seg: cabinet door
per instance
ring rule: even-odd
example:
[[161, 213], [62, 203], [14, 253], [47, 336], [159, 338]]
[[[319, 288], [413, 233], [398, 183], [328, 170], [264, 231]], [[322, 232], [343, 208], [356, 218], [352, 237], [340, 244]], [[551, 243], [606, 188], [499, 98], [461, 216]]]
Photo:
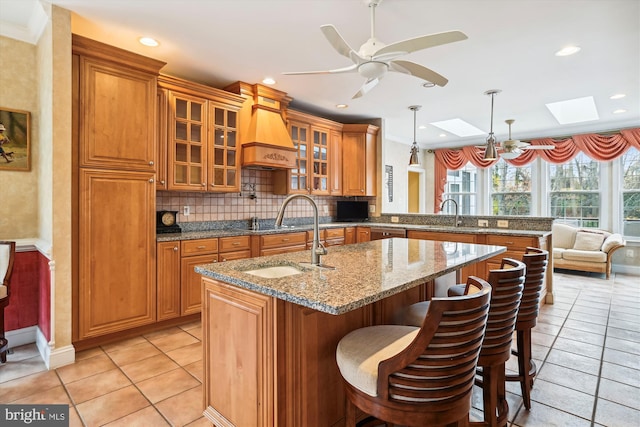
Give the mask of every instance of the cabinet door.
[[289, 174], [289, 193], [308, 193], [311, 189], [311, 185], [308, 181], [309, 165], [309, 157], [310, 143], [309, 139], [310, 131], [310, 126], [304, 123], [292, 121], [289, 125], [289, 130], [294, 146], [297, 150], [296, 159], [296, 167], [292, 169]]
[[330, 191], [330, 195], [338, 196], [343, 194], [342, 180], [343, 170], [342, 143], [342, 133], [334, 130], [332, 130], [330, 134], [330, 150], [329, 154], [331, 159], [330, 166], [330, 177], [329, 181]]
[[356, 228], [354, 227], [346, 227], [345, 230], [345, 244], [351, 244], [356, 243]]
[[330, 194], [329, 183], [329, 164], [330, 144], [329, 131], [323, 128], [311, 127], [311, 131], [312, 137], [309, 154], [310, 157], [308, 161], [311, 166], [308, 179], [311, 183], [311, 193], [318, 195], [326, 195]]
[[80, 57], [80, 99], [82, 100], [79, 157], [79, 167], [118, 169], [122, 170], [155, 171], [156, 142], [156, 97], [157, 77], [151, 74], [120, 66], [96, 59]]
[[151, 323], [156, 320], [156, 266], [155, 217], [155, 185], [152, 173], [79, 169], [79, 241], [78, 327], [79, 339], [94, 337]]
[[358, 243], [363, 242], [367, 242], [371, 240], [371, 236], [370, 229], [369, 227], [356, 227], [356, 242]]
[[342, 142], [343, 162], [343, 194], [346, 196], [360, 196], [365, 195], [365, 168], [364, 161], [366, 153], [365, 135], [356, 133], [344, 133]]
[[210, 101], [209, 120], [209, 140], [210, 142], [209, 175], [208, 179], [209, 185], [208, 191], [231, 192], [238, 192], [240, 187], [239, 183], [240, 179], [239, 167], [238, 144], [237, 123], [238, 113], [223, 106]]
[[187, 315], [195, 313], [200, 313], [201, 309], [201, 301], [202, 297], [201, 280], [202, 276], [194, 271], [196, 265], [212, 263], [217, 262], [219, 254], [215, 254], [203, 255], [183, 257], [181, 261], [181, 315]]
[[206, 99], [178, 93], [173, 91], [169, 91], [169, 105], [171, 109], [170, 115], [168, 168], [170, 176], [168, 186], [169, 190], [200, 191], [206, 191], [207, 145], [207, 134], [206, 130], [207, 116], [207, 103]]
[[181, 309], [180, 304], [180, 270], [181, 266], [180, 251], [180, 241], [174, 242], [158, 242], [157, 247], [157, 320], [160, 321], [173, 318], [180, 316]]

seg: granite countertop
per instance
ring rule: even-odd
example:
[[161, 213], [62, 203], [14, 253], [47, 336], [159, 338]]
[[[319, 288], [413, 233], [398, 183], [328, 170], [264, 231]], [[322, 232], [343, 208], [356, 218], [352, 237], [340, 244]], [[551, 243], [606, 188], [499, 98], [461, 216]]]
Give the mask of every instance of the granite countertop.
[[[411, 239], [395, 238], [329, 248], [328, 254], [322, 257], [322, 264], [336, 269], [323, 268], [310, 265], [310, 250], [256, 258], [200, 265], [195, 267], [195, 271], [207, 277], [327, 313], [337, 315], [342, 314], [414, 287], [463, 267], [489, 258], [505, 251], [506, 247]], [[303, 271], [299, 274], [278, 278], [263, 278], [245, 272], [249, 270], [282, 265], [295, 267]]]
[[[358, 223], [351, 222], [345, 223], [333, 222], [318, 225], [320, 229], [329, 228], [338, 228], [359, 226], [364, 227], [397, 228], [409, 230], [421, 231], [444, 232], [466, 234], [489, 234], [511, 236], [521, 236], [525, 237], [536, 236], [542, 237], [551, 234], [551, 231], [529, 230], [517, 230], [505, 228], [467, 227], [458, 227], [438, 225], [422, 225], [395, 223], [366, 222]], [[309, 231], [313, 229], [312, 225], [300, 225], [280, 228], [267, 227], [256, 231], [244, 228], [231, 228], [210, 230], [186, 231], [179, 233], [158, 234], [156, 240], [159, 242], [208, 238], [237, 236], [246, 235], [261, 235], [305, 231]]]

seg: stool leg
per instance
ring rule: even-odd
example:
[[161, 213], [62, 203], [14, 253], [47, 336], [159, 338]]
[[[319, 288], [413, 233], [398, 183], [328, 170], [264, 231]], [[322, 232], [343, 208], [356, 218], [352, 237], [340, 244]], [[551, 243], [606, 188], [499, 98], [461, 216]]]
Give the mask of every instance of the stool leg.
[[518, 358], [519, 372], [523, 401], [526, 409], [530, 411], [531, 407], [530, 392], [533, 385], [533, 378], [535, 374], [535, 368], [532, 369], [533, 361], [532, 363], [531, 336], [531, 329], [527, 329], [523, 331], [518, 331], [517, 341], [518, 353]]
[[345, 427], [356, 427], [356, 408], [355, 406], [350, 399], [346, 398], [346, 410], [345, 423]]
[[485, 425], [492, 427], [497, 427], [498, 425], [496, 412], [498, 403], [498, 378], [496, 375], [496, 371], [490, 366], [483, 366], [482, 369], [483, 404]]

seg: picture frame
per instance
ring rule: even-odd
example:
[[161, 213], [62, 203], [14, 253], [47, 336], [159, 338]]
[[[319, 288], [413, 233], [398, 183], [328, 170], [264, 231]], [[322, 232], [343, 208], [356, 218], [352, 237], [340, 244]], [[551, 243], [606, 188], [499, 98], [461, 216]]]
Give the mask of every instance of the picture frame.
[[31, 152], [30, 135], [31, 131], [30, 116], [31, 112], [0, 107], [0, 171], [4, 170], [15, 171], [30, 171], [31, 167]]

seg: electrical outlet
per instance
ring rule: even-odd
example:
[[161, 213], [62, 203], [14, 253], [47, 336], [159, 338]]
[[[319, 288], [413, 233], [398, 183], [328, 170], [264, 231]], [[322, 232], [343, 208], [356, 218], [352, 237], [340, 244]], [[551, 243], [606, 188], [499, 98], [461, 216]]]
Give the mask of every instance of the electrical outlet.
[[326, 205], [323, 206], [323, 211], [324, 215], [328, 215], [328, 206]]
[[478, 222], [478, 226], [481, 227], [488, 227], [488, 220], [479, 219]]
[[185, 216], [189, 216], [190, 214], [190, 206], [186, 205], [188, 206], [183, 206], [183, 215]]
[[376, 206], [374, 205], [369, 205], [369, 212], [371, 213], [375, 213]]
[[497, 223], [497, 227], [503, 228], [507, 228], [508, 226], [508, 220], [498, 220]]
[[392, 216], [391, 218], [391, 222], [394, 223], [398, 223], [399, 221], [399, 217], [395, 216]]
[[627, 249], [626, 252], [626, 257], [631, 258], [635, 257], [634, 256], [634, 250], [632, 249]]

